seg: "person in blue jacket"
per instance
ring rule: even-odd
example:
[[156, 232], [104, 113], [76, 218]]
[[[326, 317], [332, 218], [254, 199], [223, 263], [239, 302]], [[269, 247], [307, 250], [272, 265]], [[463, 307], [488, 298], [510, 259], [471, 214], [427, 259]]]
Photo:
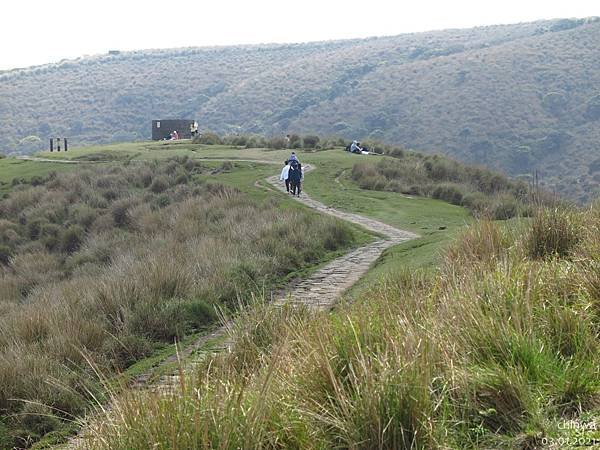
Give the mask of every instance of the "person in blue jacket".
[[300, 163], [296, 160], [290, 161], [290, 166], [288, 174], [289, 180], [290, 180], [291, 194], [299, 197], [301, 192], [301, 185], [303, 177], [302, 167]]

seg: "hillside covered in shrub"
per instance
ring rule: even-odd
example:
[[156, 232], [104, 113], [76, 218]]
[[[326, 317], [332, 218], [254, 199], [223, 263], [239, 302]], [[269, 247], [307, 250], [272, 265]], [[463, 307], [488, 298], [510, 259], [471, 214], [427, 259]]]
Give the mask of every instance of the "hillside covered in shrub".
[[[30, 182], [17, 184], [0, 205], [0, 448], [26, 448], [39, 437], [64, 426], [62, 422], [84, 412], [92, 395], [101, 398], [102, 388], [95, 369], [108, 376], [149, 355], [162, 346], [216, 324], [218, 311], [232, 312], [251, 297], [275, 289], [286, 275], [321, 261], [330, 253], [355, 244], [357, 233], [345, 223], [294, 208], [281, 209], [277, 200], [265, 202], [253, 201], [236, 189], [204, 181], [198, 177], [208, 170], [198, 162], [182, 157], [166, 161], [140, 162], [127, 165], [85, 168], [69, 173], [32, 178]], [[289, 224], [294, 222], [295, 246], [288, 245]]]
[[600, 413], [599, 341], [600, 283], [598, 267], [600, 214], [596, 207], [580, 213], [561, 209], [540, 210], [531, 220], [512, 228], [485, 220], [469, 228], [446, 253], [444, 263], [435, 271], [399, 271], [378, 283], [354, 302], [341, 305], [332, 313], [260, 304], [248, 309], [232, 331], [233, 351], [209, 356], [177, 386], [176, 395], [162, 395], [142, 390], [114, 400], [113, 409], [91, 434], [89, 448], [134, 450], [183, 448], [196, 449], [280, 448], [309, 449], [353, 448], [376, 449], [483, 449], [596, 448], [600, 435], [596, 426]]
[[0, 145], [0, 152], [31, 152], [44, 147], [50, 136], [68, 136], [75, 144], [148, 139], [152, 118], [196, 117], [202, 128], [228, 134], [244, 132], [278, 135], [289, 133], [335, 135], [347, 138], [375, 138], [413, 148], [448, 154], [465, 161], [481, 163], [517, 175], [539, 170], [544, 183], [577, 200], [588, 201], [595, 195], [600, 175], [600, 161], [597, 154], [600, 133], [600, 59], [596, 57], [600, 40], [600, 22], [594, 19], [566, 19], [531, 23], [439, 31], [368, 39], [299, 44], [142, 51], [92, 57], [0, 73], [0, 124], [4, 131]]

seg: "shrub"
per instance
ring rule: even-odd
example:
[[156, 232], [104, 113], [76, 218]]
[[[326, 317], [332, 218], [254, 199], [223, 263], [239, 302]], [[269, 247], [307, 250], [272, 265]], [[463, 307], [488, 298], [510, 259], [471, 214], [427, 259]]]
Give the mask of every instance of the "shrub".
[[32, 176], [30, 180], [30, 184], [33, 186], [38, 186], [43, 184], [44, 182], [43, 178], [39, 176]]
[[187, 184], [189, 181], [189, 177], [186, 173], [182, 171], [177, 174], [175, 178], [175, 183], [176, 185]]
[[359, 184], [360, 188], [379, 191], [384, 190], [388, 183], [386, 178], [380, 175], [373, 176], [364, 176], [360, 179]]
[[85, 229], [89, 230], [92, 226], [97, 217], [95, 209], [84, 204], [80, 204], [73, 208], [71, 213], [75, 221]]
[[110, 355], [114, 365], [120, 370], [125, 369], [137, 361], [152, 354], [154, 347], [148, 339], [139, 335], [127, 334], [107, 340], [104, 344], [103, 353]]
[[223, 143], [220, 137], [215, 133], [210, 131], [206, 131], [201, 134], [195, 137], [192, 142], [196, 144], [213, 145], [220, 145]]
[[246, 146], [247, 142], [247, 136], [243, 135], [235, 135], [231, 136], [226, 136], [224, 139], [224, 143], [233, 146], [243, 147]]
[[462, 201], [462, 205], [474, 212], [480, 215], [483, 214], [491, 208], [491, 200], [484, 194], [480, 192], [469, 192], [463, 196]]
[[29, 402], [24, 405], [21, 415], [20, 421], [22, 425], [26, 430], [31, 431], [38, 436], [42, 436], [59, 428], [60, 426], [60, 421], [50, 407], [45, 405], [40, 402]]
[[273, 137], [268, 140], [268, 148], [275, 149], [283, 149], [287, 148], [287, 142], [285, 138], [283, 137]]
[[307, 135], [303, 137], [303, 148], [308, 149], [315, 149], [320, 141], [320, 139], [318, 136], [312, 135]]
[[388, 147], [390, 148], [385, 148], [385, 154], [392, 157], [397, 158], [403, 158], [405, 155], [405, 150], [401, 148], [397, 147]]
[[13, 250], [8, 246], [3, 244], [0, 244], [0, 264], [7, 265], [10, 263], [10, 258], [11, 258], [13, 254]]
[[148, 188], [151, 184], [153, 179], [153, 175], [151, 171], [146, 169], [146, 170], [141, 171], [139, 175], [140, 185], [144, 188]]
[[131, 217], [129, 212], [131, 205], [129, 200], [124, 200], [114, 204], [111, 209], [111, 213], [115, 226], [120, 227], [124, 227], [128, 226], [131, 222]]
[[552, 209], [541, 209], [536, 212], [532, 220], [531, 227], [526, 236], [526, 248], [529, 256], [533, 258], [543, 258], [549, 256], [556, 256], [563, 257], [568, 256], [578, 243], [581, 236], [581, 225], [577, 216], [571, 212], [561, 209], [556, 208]]
[[158, 194], [164, 192], [169, 186], [169, 180], [164, 176], [159, 176], [154, 179], [150, 187], [150, 190], [154, 193]]
[[42, 231], [42, 226], [47, 223], [41, 219], [36, 219], [28, 221], [27, 226], [27, 233], [28, 237], [32, 240], [36, 240], [40, 238]]
[[41, 240], [44, 245], [50, 250], [54, 249], [58, 246], [59, 242], [59, 237], [61, 230], [59, 226], [55, 224], [49, 223], [43, 223], [41, 226]]
[[357, 181], [365, 177], [374, 177], [378, 175], [376, 168], [372, 165], [367, 163], [358, 163], [353, 166], [352, 173], [352, 178]]
[[513, 197], [507, 195], [503, 195], [497, 199], [493, 205], [492, 210], [492, 217], [496, 220], [506, 220], [515, 217], [519, 214], [519, 202]]
[[218, 318], [214, 306], [200, 299], [192, 299], [184, 302], [183, 306], [185, 313], [186, 320], [189, 324], [190, 328], [197, 330], [210, 325], [216, 322]]
[[85, 234], [83, 228], [77, 225], [72, 225], [62, 233], [61, 240], [61, 250], [66, 253], [73, 253], [79, 249], [83, 241]]
[[436, 186], [432, 193], [433, 198], [442, 200], [455, 205], [461, 205], [462, 200], [463, 196], [462, 192], [459, 186], [454, 184], [448, 183]]
[[289, 147], [293, 149], [297, 149], [302, 148], [302, 138], [297, 134], [291, 134], [289, 137], [290, 141], [289, 142]]

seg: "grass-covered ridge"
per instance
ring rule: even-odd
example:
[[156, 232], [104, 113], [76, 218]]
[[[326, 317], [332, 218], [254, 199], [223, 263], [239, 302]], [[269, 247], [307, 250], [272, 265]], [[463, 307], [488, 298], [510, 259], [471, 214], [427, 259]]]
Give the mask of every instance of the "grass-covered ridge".
[[374, 286], [352, 304], [346, 304], [331, 315], [258, 304], [245, 313], [233, 333], [236, 344], [231, 354], [215, 355], [180, 385], [178, 395], [164, 396], [136, 392], [115, 403], [118, 414], [109, 414], [90, 446], [97, 449], [244, 448], [293, 448], [314, 449], [347, 448], [425, 449], [442, 448], [537, 448], [556, 438], [592, 443], [600, 437], [597, 431], [564, 426], [570, 420], [587, 426], [600, 418], [600, 346], [599, 339], [600, 296], [598, 268], [600, 212], [595, 208], [585, 212], [550, 210], [538, 212], [531, 221], [502, 227], [485, 220], [469, 228], [448, 253], [437, 273], [399, 272]]
[[90, 393], [102, 395], [89, 361], [106, 374], [125, 368], [163, 344], [215, 324], [218, 309], [233, 310], [253, 296], [269, 292], [291, 273], [321, 262], [334, 253], [369, 238], [341, 222], [295, 207], [283, 206], [284, 199], [254, 200], [235, 188], [206, 181], [214, 170], [184, 156], [161, 161], [80, 167], [67, 173], [40, 176], [31, 184], [16, 184], [0, 205], [0, 446], [22, 446], [61, 425], [47, 414], [54, 413], [60, 419], [83, 413]]
[[[532, 190], [525, 182], [512, 180], [503, 175], [484, 168], [462, 164], [449, 158], [438, 155], [429, 156], [416, 152], [395, 151], [395, 161], [387, 159], [374, 164], [369, 162], [359, 162], [352, 168], [352, 177], [363, 189], [398, 192], [410, 195], [426, 196], [463, 206], [479, 217], [484, 216], [497, 220], [503, 220], [518, 216], [529, 215], [534, 198]], [[542, 192], [537, 192], [536, 202], [548, 201], [548, 195]]]

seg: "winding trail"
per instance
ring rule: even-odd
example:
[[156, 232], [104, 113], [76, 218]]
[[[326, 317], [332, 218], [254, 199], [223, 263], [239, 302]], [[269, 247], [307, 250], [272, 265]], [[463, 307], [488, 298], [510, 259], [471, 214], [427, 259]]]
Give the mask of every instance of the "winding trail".
[[[356, 214], [344, 212], [329, 207], [303, 193], [300, 197], [294, 197], [294, 199], [315, 210], [361, 226], [366, 229], [376, 233], [382, 237], [367, 245], [358, 248], [332, 261], [293, 287], [286, 297], [276, 300], [276, 304], [291, 302], [297, 304], [304, 304], [311, 307], [321, 309], [328, 309], [332, 307], [338, 297], [360, 279], [369, 269], [385, 249], [414, 238], [418, 237], [416, 234], [396, 228], [381, 222]], [[277, 176], [272, 176], [266, 180], [277, 189], [285, 193], [285, 186], [279, 180]], [[315, 169], [311, 166], [307, 166], [305, 173]]]
[[[368, 244], [355, 249], [346, 254], [331, 261], [308, 277], [288, 287], [274, 303], [278, 305], [290, 304], [303, 305], [318, 310], [329, 310], [338, 298], [367, 272], [371, 266], [387, 248], [418, 237], [418, 235], [360, 215], [336, 210], [302, 193], [300, 197], [294, 197], [295, 200], [323, 214], [327, 214], [358, 225], [377, 234], [379, 238]], [[218, 338], [224, 338], [222, 344], [210, 351], [227, 351], [234, 343], [227, 337], [231, 321], [213, 332], [202, 337], [175, 356], [166, 359], [161, 365], [178, 361], [185, 361], [185, 371], [196, 366], [194, 359], [206, 356], [206, 352], [198, 356], [194, 355], [194, 351], [202, 348], [205, 344]], [[162, 376], [154, 385], [150, 381], [150, 374], [140, 376], [134, 384], [138, 389], [148, 388], [168, 394], [176, 392], [180, 380], [179, 375]], [[58, 447], [62, 450], [81, 449], [86, 448], [86, 435], [93, 434], [95, 420], [101, 420], [102, 413], [100, 417], [92, 418], [83, 426], [79, 434], [66, 444]], [[265, 187], [257, 180], [257, 187], [279, 190], [287, 195], [285, 187], [277, 175], [265, 179], [270, 186]], [[316, 169], [308, 164], [305, 168], [305, 173]], [[103, 411], [110, 410], [112, 405], [108, 405]]]

